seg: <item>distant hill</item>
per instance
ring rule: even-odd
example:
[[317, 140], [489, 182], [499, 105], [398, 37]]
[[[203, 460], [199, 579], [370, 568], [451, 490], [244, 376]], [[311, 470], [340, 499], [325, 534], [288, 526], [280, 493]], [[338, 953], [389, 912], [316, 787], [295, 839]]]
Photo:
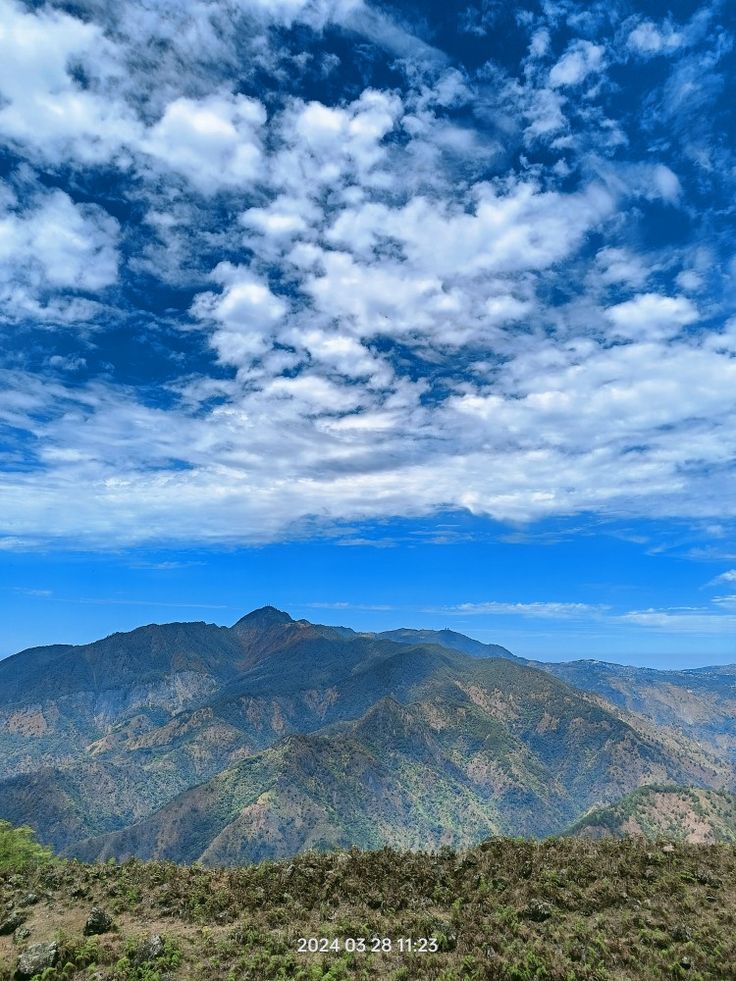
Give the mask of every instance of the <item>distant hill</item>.
[[536, 663], [537, 667], [574, 686], [598, 693], [610, 702], [647, 717], [657, 725], [675, 728], [690, 738], [707, 745], [724, 757], [736, 762], [736, 665], [676, 671], [664, 671], [588, 660], [559, 663]]
[[710, 844], [718, 842], [736, 843], [736, 798], [734, 794], [700, 788], [669, 786], [647, 786], [638, 789], [614, 804], [593, 810], [575, 823], [568, 831], [572, 836], [592, 838], [641, 836], [647, 838]]
[[493, 645], [483, 645], [450, 631], [400, 631], [401, 639], [298, 621], [268, 606], [225, 628], [202, 623], [151, 625], [80, 647], [33, 648], [0, 663], [0, 817], [36, 828], [42, 841], [83, 856], [135, 855], [217, 863], [287, 855], [305, 848], [465, 845], [493, 833], [538, 836], [562, 831], [593, 806], [612, 803], [644, 784], [662, 783], [733, 788], [734, 768], [724, 756], [689, 739], [685, 730], [659, 727], [648, 718], [573, 686]]
[[381, 632], [377, 637], [399, 643], [414, 645], [435, 644], [465, 653], [475, 657], [499, 657], [522, 661], [501, 645], [483, 643], [460, 633], [448, 629], [436, 630], [422, 630], [402, 628], [394, 630]]

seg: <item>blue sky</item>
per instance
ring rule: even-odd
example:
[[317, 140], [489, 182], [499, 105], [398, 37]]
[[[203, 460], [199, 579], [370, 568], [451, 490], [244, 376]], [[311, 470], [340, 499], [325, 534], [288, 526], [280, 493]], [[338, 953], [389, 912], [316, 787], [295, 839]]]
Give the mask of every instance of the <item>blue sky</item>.
[[736, 660], [736, 492], [735, 141], [733, 103], [735, 17], [727, 3], [375, 3], [358, 0], [207, 0], [47, 3], [0, 0], [0, 597], [2, 655], [32, 643], [84, 640], [155, 619], [231, 620], [267, 601], [300, 616], [362, 627], [448, 625], [531, 656], [605, 656], [665, 665]]

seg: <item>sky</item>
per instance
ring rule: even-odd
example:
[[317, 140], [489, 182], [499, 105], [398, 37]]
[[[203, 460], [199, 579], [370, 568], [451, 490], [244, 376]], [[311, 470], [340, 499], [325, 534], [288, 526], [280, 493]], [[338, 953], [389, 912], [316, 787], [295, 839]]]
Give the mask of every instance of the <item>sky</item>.
[[607, 658], [664, 667], [736, 662], [736, 235], [736, 130], [733, 107], [736, 19], [733, 4], [553, 0], [383, 3], [360, 0], [83, 0], [74, 2], [0, 2], [0, 657], [36, 643], [83, 642], [142, 623], [197, 618], [225, 624], [267, 602], [313, 620], [368, 629], [446, 625], [528, 656]]

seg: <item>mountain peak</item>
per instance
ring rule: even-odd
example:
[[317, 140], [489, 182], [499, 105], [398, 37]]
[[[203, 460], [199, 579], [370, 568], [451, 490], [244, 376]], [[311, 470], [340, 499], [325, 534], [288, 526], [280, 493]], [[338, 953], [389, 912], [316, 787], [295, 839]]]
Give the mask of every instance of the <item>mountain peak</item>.
[[251, 612], [240, 619], [234, 626], [267, 626], [277, 624], [286, 624], [295, 622], [289, 614], [270, 605], [266, 605]]

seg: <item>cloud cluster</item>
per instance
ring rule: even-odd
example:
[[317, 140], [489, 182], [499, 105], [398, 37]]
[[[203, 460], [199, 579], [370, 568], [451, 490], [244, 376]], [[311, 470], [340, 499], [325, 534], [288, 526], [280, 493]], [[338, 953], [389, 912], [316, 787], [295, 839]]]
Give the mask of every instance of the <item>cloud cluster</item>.
[[[128, 0], [112, 8], [87, 0], [76, 17], [54, 2], [30, 5], [0, 0], [0, 137], [15, 162], [0, 200], [0, 293], [3, 323], [25, 329], [63, 325], [46, 375], [16, 359], [7, 366], [0, 395], [0, 419], [8, 428], [8, 477], [0, 486], [1, 542], [270, 541], [340, 522], [459, 508], [513, 523], [566, 514], [736, 518], [736, 354], [730, 238], [712, 230], [720, 205], [710, 173], [717, 158], [725, 175], [728, 150], [702, 129], [686, 140], [675, 126], [656, 127], [653, 98], [674, 112], [688, 82], [701, 106], [719, 100], [717, 77], [731, 37], [713, 13], [685, 24], [656, 23], [613, 8], [607, 20], [571, 3], [516, 17], [525, 53], [512, 65], [499, 48], [483, 66], [457, 64], [377, 6], [351, 0], [188, 0], [182, 5]], [[122, 319], [168, 363], [157, 384], [133, 385], [116, 364], [114, 338], [95, 370], [89, 333], [84, 352], [67, 350], [70, 324], [110, 332]], [[646, 99], [637, 85], [640, 60], [665, 56], [662, 82]], [[346, 43], [363, 62], [359, 77], [341, 58]], [[172, 322], [187, 342], [167, 347]]]
[[486, 602], [484, 603], [462, 603], [450, 608], [443, 608], [443, 612], [463, 615], [467, 614], [480, 615], [507, 615], [546, 619], [584, 619], [600, 616], [606, 608], [583, 603], [555, 602], [534, 602], [522, 603]]

